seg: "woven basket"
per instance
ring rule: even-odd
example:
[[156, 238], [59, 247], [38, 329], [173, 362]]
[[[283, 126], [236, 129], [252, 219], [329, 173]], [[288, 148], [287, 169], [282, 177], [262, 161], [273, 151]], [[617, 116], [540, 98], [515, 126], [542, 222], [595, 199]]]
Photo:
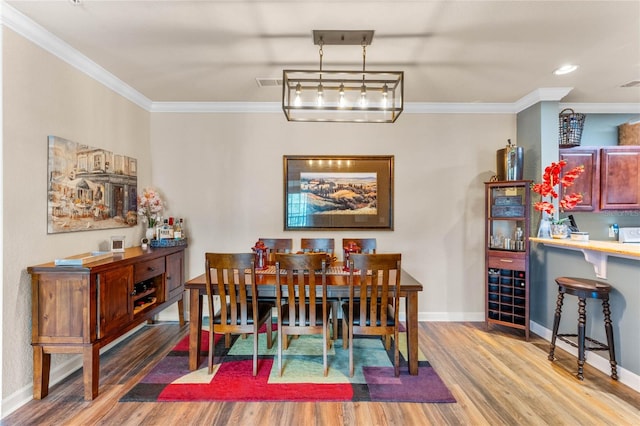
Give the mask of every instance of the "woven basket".
[[619, 145], [640, 145], [640, 122], [635, 123], [625, 123], [619, 126], [618, 127], [618, 133], [619, 137], [618, 142]]
[[581, 142], [581, 138], [585, 119], [585, 114], [575, 113], [572, 109], [569, 108], [563, 109], [559, 115], [559, 148], [565, 148], [579, 146]]
[[153, 238], [150, 242], [150, 246], [155, 248], [156, 247], [167, 247], [186, 246], [187, 244], [187, 239], [182, 239], [178, 240], [174, 239], [164, 239], [158, 240]]

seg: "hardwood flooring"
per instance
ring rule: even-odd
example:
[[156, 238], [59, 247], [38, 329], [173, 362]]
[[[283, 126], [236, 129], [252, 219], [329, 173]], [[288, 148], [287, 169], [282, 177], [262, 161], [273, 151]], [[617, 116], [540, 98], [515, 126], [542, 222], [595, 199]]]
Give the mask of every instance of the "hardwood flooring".
[[99, 396], [92, 402], [83, 401], [81, 370], [50, 389], [50, 396], [40, 401], [31, 401], [1, 421], [6, 425], [430, 425], [640, 425], [640, 394], [587, 365], [583, 383], [573, 376], [576, 366], [576, 358], [561, 350], [556, 351], [557, 361], [551, 364], [547, 359], [548, 343], [534, 334], [527, 343], [521, 331], [494, 326], [487, 332], [484, 323], [430, 323], [420, 323], [419, 338], [420, 348], [459, 402], [452, 404], [366, 403], [323, 402], [319, 403], [243, 403], [239, 402], [205, 403], [119, 403], [119, 398], [144, 376], [188, 331], [188, 326], [181, 327], [176, 323], [160, 323], [148, 326], [101, 357]]

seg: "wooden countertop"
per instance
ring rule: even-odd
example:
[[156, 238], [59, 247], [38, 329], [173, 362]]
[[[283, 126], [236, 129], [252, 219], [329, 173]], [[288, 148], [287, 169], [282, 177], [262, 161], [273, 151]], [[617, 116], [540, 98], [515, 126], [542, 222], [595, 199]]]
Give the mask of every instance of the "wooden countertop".
[[592, 240], [583, 242], [569, 239], [540, 238], [530, 237], [529, 241], [542, 244], [553, 247], [580, 251], [584, 254], [585, 260], [594, 266], [595, 273], [598, 278], [606, 279], [607, 273], [607, 258], [610, 256], [640, 260], [640, 243], [622, 243], [615, 241], [606, 241]]
[[640, 243], [622, 243], [615, 241], [606, 241], [592, 240], [583, 242], [572, 240], [569, 238], [564, 239], [544, 238], [536, 238], [532, 237], [528, 239], [533, 242], [541, 243], [546, 245], [581, 250], [591, 250], [606, 253], [613, 256], [637, 258], [640, 259]]

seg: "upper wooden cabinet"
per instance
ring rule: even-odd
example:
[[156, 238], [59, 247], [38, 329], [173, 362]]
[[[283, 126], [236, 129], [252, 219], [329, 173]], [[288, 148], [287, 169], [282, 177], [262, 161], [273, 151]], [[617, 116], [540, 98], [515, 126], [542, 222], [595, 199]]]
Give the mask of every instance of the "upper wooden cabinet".
[[600, 163], [599, 148], [595, 147], [564, 149], [560, 151], [560, 159], [567, 161], [567, 165], [563, 170], [570, 170], [578, 166], [583, 165], [585, 169], [584, 173], [575, 181], [573, 186], [561, 190], [563, 196], [565, 192], [569, 193], [573, 193], [577, 192], [583, 194], [583, 200], [572, 210], [577, 211], [596, 211], [599, 207], [600, 173]]
[[600, 208], [603, 210], [640, 210], [640, 146], [620, 146], [618, 147], [612, 147], [602, 148], [601, 153], [601, 177]]
[[577, 211], [620, 210], [640, 210], [640, 146], [613, 146], [609, 147], [583, 147], [560, 150], [560, 158], [567, 161], [566, 171], [583, 164], [586, 170], [575, 182], [573, 186], [566, 189], [561, 189], [561, 197], [566, 193], [581, 192], [584, 200], [572, 210]]

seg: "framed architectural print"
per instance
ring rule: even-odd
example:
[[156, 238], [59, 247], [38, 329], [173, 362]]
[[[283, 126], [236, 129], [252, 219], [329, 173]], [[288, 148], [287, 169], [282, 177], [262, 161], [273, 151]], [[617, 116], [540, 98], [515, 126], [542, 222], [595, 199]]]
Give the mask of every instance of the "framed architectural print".
[[284, 156], [284, 230], [372, 229], [393, 230], [393, 190], [394, 156]]
[[133, 158], [111, 152], [107, 150], [78, 143], [55, 136], [48, 136], [48, 180], [47, 221], [49, 234], [113, 228], [131, 227], [137, 224], [137, 160]]

